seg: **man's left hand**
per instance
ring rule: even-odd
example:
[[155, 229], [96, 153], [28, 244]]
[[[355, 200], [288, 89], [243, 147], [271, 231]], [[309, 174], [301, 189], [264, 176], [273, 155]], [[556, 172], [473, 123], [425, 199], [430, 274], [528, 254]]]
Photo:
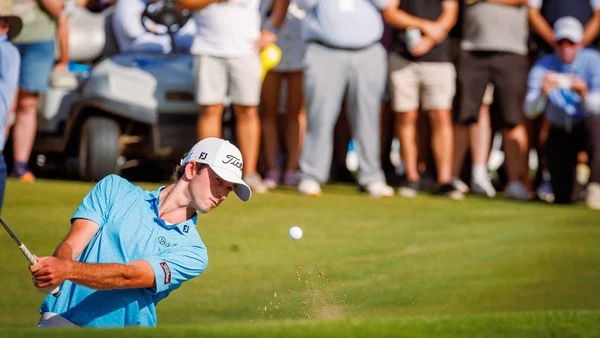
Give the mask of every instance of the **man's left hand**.
[[35, 264], [29, 266], [30, 272], [37, 282], [37, 288], [43, 288], [54, 287], [59, 285], [67, 279], [71, 270], [71, 265], [72, 261], [51, 256], [49, 257], [35, 257], [39, 261]]
[[584, 80], [577, 76], [573, 76], [571, 87], [571, 89], [577, 93], [577, 94], [583, 98], [587, 95], [588, 91], [588, 86], [586, 82]]
[[413, 56], [418, 57], [422, 56], [428, 53], [435, 45], [436, 44], [434, 40], [427, 36], [423, 36], [417, 43], [410, 51], [410, 52]]

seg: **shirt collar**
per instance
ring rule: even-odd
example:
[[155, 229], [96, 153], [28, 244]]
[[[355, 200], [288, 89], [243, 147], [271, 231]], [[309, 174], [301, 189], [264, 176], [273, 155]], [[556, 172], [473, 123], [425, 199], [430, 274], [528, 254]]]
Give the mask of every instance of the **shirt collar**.
[[171, 225], [167, 225], [165, 221], [159, 217], [159, 213], [158, 208], [159, 205], [160, 191], [167, 186], [162, 186], [157, 189], [152, 191], [147, 191], [146, 194], [145, 200], [149, 202], [156, 217], [156, 221], [162, 226], [166, 228], [172, 228], [174, 225], [182, 235], [188, 236], [190, 228], [195, 227], [198, 215], [196, 213], [189, 219], [183, 222], [176, 224]]

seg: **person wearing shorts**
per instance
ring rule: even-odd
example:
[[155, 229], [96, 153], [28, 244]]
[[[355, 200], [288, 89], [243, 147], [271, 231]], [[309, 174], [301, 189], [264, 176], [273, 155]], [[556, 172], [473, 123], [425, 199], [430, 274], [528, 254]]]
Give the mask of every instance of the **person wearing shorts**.
[[[455, 84], [456, 74], [450, 55], [450, 44], [447, 35], [456, 23], [458, 12], [458, 2], [453, 0], [402, 0], [397, 8], [389, 7], [384, 13], [384, 18], [389, 25], [395, 28], [392, 49], [389, 55], [389, 82], [393, 109], [396, 113], [396, 132], [401, 144], [401, 156], [406, 166], [406, 179], [398, 191], [401, 196], [411, 198], [415, 196], [420, 188], [420, 172], [418, 166], [417, 126], [418, 114], [420, 110], [429, 115], [432, 127], [432, 145], [437, 171], [437, 185], [434, 193], [459, 201], [465, 197], [452, 185], [453, 136], [451, 112], [456, 88]], [[414, 42], [412, 36], [416, 31], [420, 37]]]
[[251, 198], [251, 190], [242, 179], [243, 158], [238, 148], [229, 142], [218, 138], [207, 138], [197, 143], [183, 158], [175, 170], [177, 179], [172, 183], [149, 192], [117, 175], [109, 175], [98, 182], [84, 198], [71, 218], [71, 226], [66, 236], [60, 243], [52, 256], [37, 258], [39, 262], [29, 267], [36, 287], [45, 292], [60, 286], [59, 296], [47, 294], [40, 308], [41, 318], [37, 327], [91, 327], [96, 328], [153, 327], [157, 325], [157, 305], [186, 282], [202, 274], [208, 265], [207, 249], [197, 229], [198, 212], [206, 213], [222, 204], [233, 191], [244, 203]]
[[[12, 129], [14, 164], [12, 175], [24, 182], [32, 183], [35, 178], [28, 166], [29, 160], [35, 139], [37, 127], [37, 110], [41, 94], [47, 91], [49, 84], [51, 72], [55, 66], [54, 51], [54, 44], [55, 38], [58, 34], [61, 51], [61, 60], [56, 64], [57, 70], [66, 70], [68, 62], [68, 50], [67, 46], [68, 34], [67, 18], [62, 14], [64, 6], [63, 0], [13, 0], [15, 13], [23, 19], [23, 30], [14, 41], [21, 55], [21, 64], [19, 80], [19, 88], [15, 111], [16, 115]], [[60, 28], [56, 23], [61, 22]]]
[[213, 3], [193, 14], [197, 25], [197, 33], [190, 51], [194, 56], [194, 69], [196, 84], [196, 100], [202, 106], [197, 125], [197, 134], [199, 139], [210, 137], [220, 137], [222, 133], [222, 119], [226, 100], [231, 100], [236, 120], [236, 140], [246, 160], [244, 171], [244, 178], [256, 193], [263, 193], [268, 190], [257, 171], [257, 165], [260, 148], [261, 129], [257, 106], [260, 101], [262, 65], [258, 53], [270, 43], [275, 42], [275, 34], [266, 31], [261, 34], [260, 6], [260, 0], [232, 0]]
[[[528, 173], [525, 165], [527, 153], [527, 135], [524, 123], [523, 105], [526, 88], [528, 67], [527, 50], [528, 26], [526, 0], [522, 0], [521, 3], [511, 5], [482, 1], [475, 1], [465, 6], [461, 50], [458, 72], [458, 96], [459, 108], [456, 115], [455, 135], [457, 139], [468, 139], [469, 126], [477, 122], [483, 98], [490, 82], [494, 87], [494, 104], [499, 114], [491, 114], [491, 121], [498, 120], [503, 133], [507, 166], [508, 184], [505, 190], [506, 197], [521, 200], [528, 200], [530, 195], [525, 183]], [[487, 185], [487, 168], [479, 166], [474, 174], [479, 185]], [[458, 142], [456, 151], [463, 155], [455, 161], [463, 161], [469, 142]]]

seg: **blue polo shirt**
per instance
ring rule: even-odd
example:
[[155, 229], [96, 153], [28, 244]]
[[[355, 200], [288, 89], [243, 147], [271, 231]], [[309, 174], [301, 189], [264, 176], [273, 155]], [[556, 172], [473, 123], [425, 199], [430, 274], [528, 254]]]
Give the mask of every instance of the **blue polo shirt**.
[[48, 295], [41, 306], [40, 313], [51, 312], [59, 314], [77, 325], [89, 327], [157, 326], [156, 305], [184, 282], [198, 276], [205, 270], [208, 261], [207, 250], [196, 229], [197, 216], [179, 224], [169, 225], [159, 218], [158, 209], [160, 188], [154, 191], [146, 191], [115, 175], [109, 175], [97, 183], [85, 197], [70, 221], [80, 218], [89, 219], [99, 225], [100, 229], [76, 261], [90, 264], [92, 270], [94, 263], [119, 263], [123, 264], [133, 261], [143, 259], [149, 262], [154, 270], [157, 288], [137, 289], [95, 290], [66, 280], [61, 286], [61, 293], [59, 297]]

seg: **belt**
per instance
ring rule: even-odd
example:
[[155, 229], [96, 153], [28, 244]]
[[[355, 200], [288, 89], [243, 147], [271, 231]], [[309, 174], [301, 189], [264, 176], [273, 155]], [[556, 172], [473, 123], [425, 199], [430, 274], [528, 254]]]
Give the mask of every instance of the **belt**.
[[344, 47], [334, 46], [330, 44], [326, 43], [321, 40], [317, 39], [306, 40], [307, 43], [313, 43], [318, 44], [325, 47], [338, 50], [351, 51], [360, 51], [371, 47], [379, 43], [379, 41], [374, 42], [366, 46], [360, 47]]

